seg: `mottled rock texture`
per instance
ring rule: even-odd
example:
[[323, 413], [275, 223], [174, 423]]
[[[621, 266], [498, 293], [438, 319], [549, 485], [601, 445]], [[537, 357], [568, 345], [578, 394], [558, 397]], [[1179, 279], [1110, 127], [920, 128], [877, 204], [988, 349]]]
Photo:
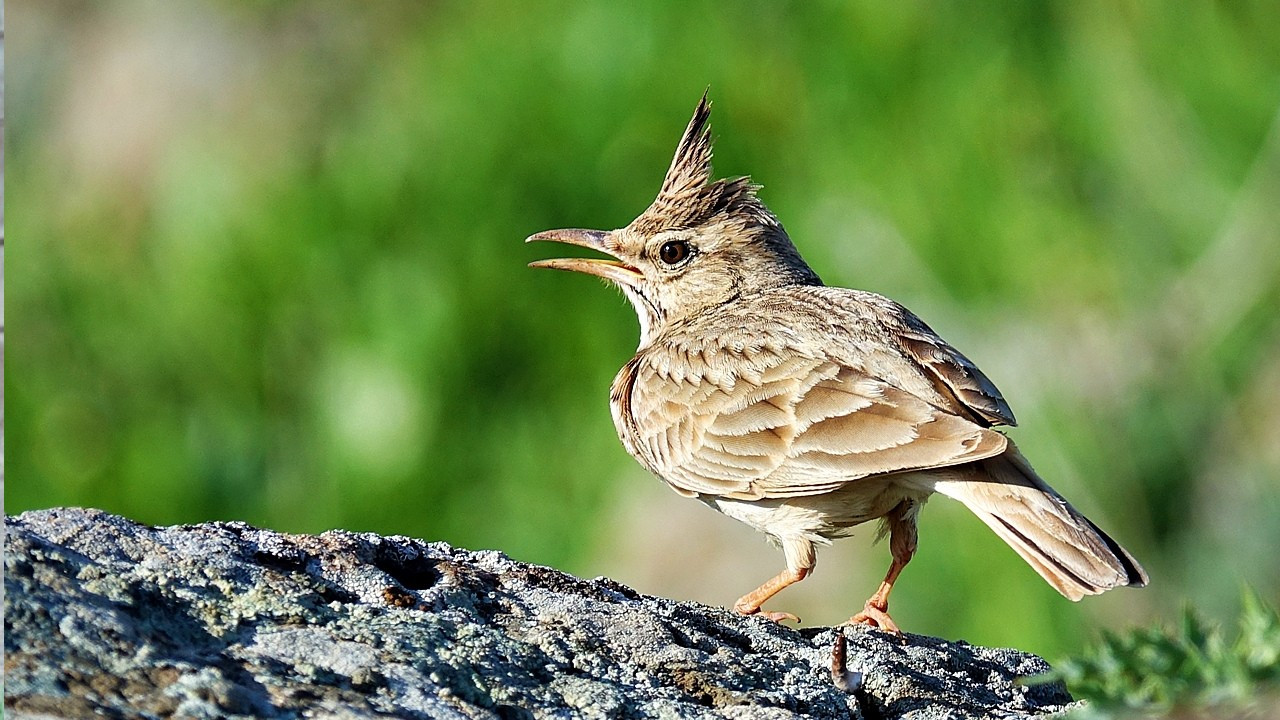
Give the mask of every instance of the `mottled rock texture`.
[[7, 717], [359, 718], [790, 718], [1011, 718], [1049, 714], [1071, 701], [1060, 685], [1021, 685], [1015, 678], [1045, 672], [1047, 664], [1033, 655], [909, 635], [901, 642], [875, 631], [847, 629], [849, 667], [864, 674], [862, 688], [849, 694], [834, 687], [829, 663], [836, 631], [822, 628], [799, 631], [710, 607], [645, 596], [608, 579], [583, 580], [543, 567], [516, 562], [497, 552], [474, 552], [406, 538], [336, 531], [317, 536], [285, 535], [230, 522], [153, 529], [97, 510], [56, 509], [7, 518], [5, 541], [5, 707]]

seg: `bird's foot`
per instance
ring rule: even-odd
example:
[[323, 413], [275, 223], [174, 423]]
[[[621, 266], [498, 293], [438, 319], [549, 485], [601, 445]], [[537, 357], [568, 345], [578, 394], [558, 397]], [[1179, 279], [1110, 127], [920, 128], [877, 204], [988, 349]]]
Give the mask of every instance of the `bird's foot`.
[[883, 608], [868, 601], [863, 610], [850, 618], [849, 624], [862, 624], [877, 628], [885, 632], [901, 637], [902, 633], [887, 612], [887, 603]]
[[751, 607], [740, 602], [733, 609], [738, 613], [745, 616], [756, 615], [777, 623], [781, 623], [784, 621], [800, 622], [800, 618], [793, 614], [780, 611], [763, 611], [758, 607]]

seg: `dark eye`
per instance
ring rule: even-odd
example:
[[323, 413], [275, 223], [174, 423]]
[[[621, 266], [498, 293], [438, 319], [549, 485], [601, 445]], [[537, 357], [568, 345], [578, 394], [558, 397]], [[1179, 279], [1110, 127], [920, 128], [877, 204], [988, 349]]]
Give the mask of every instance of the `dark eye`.
[[669, 265], [674, 265], [682, 261], [688, 257], [690, 253], [690, 248], [689, 244], [683, 241], [670, 241], [663, 244], [659, 251], [659, 256], [662, 261]]

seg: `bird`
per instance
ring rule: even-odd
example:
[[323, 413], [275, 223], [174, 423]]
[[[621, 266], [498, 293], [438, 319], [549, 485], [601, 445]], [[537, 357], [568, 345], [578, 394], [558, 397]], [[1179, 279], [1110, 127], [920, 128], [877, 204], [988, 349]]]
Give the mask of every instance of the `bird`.
[[766, 534], [782, 551], [786, 568], [735, 602], [734, 611], [778, 621], [800, 621], [794, 614], [762, 608], [779, 591], [806, 578], [815, 568], [816, 550], [869, 521], [880, 520], [878, 539], [887, 536], [892, 563], [878, 588], [848, 622], [902, 635], [889, 612], [889, 593], [917, 549], [919, 512], [933, 493], [962, 502], [1060, 594], [1073, 601], [1117, 587], [1146, 585], [1149, 577], [1134, 557], [1048, 485], [999, 426], [1016, 426], [1015, 415], [997, 387], [978, 367], [903, 305], [870, 291], [826, 286], [805, 261], [749, 176], [712, 180], [711, 102], [704, 92], [680, 140], [655, 201], [629, 224], [616, 230], [560, 229], [534, 233], [525, 242], [549, 241], [588, 248], [608, 256], [544, 259], [528, 265], [595, 275], [618, 287], [639, 316], [639, 344], [612, 383], [609, 407], [625, 451], [677, 493], [695, 499]]

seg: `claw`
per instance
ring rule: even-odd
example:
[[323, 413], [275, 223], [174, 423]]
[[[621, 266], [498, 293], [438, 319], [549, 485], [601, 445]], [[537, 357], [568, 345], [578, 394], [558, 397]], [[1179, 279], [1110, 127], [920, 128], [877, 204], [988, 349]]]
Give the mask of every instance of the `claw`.
[[779, 611], [761, 611], [759, 614], [760, 616], [777, 623], [781, 623], [784, 621], [791, 621], [797, 623], [801, 622], [799, 617], [791, 613]]

